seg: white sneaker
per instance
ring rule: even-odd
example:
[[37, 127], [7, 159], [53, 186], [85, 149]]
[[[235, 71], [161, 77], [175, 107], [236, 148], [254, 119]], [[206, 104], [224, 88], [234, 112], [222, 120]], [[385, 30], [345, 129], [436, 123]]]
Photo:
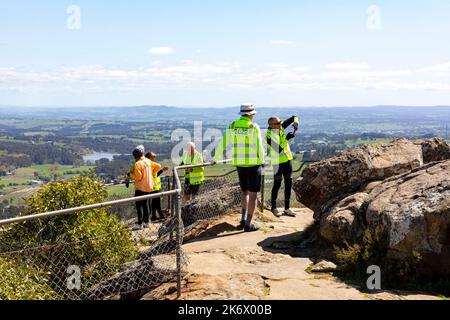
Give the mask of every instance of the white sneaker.
[[282, 214], [277, 208], [274, 208], [270, 211], [277, 217], [281, 217], [282, 215]]
[[147, 223], [143, 223], [143, 228], [145, 229], [149, 228], [149, 224]]
[[134, 231], [142, 230], [143, 228], [143, 226], [139, 224], [135, 224], [132, 228], [133, 232]]
[[290, 209], [288, 209], [284, 211], [284, 214], [291, 217], [296, 217], [296, 213]]

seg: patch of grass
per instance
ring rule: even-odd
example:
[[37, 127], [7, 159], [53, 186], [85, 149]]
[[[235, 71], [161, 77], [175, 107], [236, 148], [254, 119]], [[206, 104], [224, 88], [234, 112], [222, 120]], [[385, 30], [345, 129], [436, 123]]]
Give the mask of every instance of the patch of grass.
[[313, 274], [312, 269], [312, 268], [314, 265], [314, 263], [311, 263], [305, 270], [305, 272], [309, 274]]
[[145, 237], [141, 236], [138, 241], [138, 245], [141, 246], [149, 246], [151, 244], [150, 240], [146, 239]]
[[365, 288], [368, 276], [367, 272], [367, 268], [372, 265], [380, 266], [381, 272], [381, 279], [384, 289], [399, 289], [404, 290], [423, 291], [433, 294], [450, 295], [450, 276], [442, 277], [426, 277], [421, 275], [418, 271], [418, 265], [422, 258], [417, 252], [412, 258], [400, 260], [402, 261], [387, 258], [388, 246], [385, 237], [381, 238], [377, 237], [367, 229], [362, 236], [356, 243], [350, 244], [346, 242], [343, 247], [334, 246], [334, 250], [336, 258], [340, 267], [340, 274], [348, 281], [353, 281]]
[[268, 280], [276, 282], [283, 282], [289, 280], [289, 278], [268, 278]]

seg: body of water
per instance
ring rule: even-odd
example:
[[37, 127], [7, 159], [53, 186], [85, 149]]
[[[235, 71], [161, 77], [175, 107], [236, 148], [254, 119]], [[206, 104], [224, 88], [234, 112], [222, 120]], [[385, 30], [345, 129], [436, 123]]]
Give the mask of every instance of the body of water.
[[120, 154], [116, 154], [105, 152], [95, 152], [93, 153], [88, 155], [84, 155], [83, 157], [83, 161], [86, 163], [90, 163], [94, 165], [95, 161], [106, 158], [106, 159], [113, 160], [114, 155], [115, 156], [117, 156]]

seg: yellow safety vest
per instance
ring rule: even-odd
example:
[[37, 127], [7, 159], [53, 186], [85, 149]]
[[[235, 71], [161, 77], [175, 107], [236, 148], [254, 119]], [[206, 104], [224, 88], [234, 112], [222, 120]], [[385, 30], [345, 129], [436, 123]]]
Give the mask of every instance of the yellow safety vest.
[[267, 146], [268, 151], [271, 163], [271, 165], [276, 165], [280, 164], [285, 163], [293, 159], [293, 155], [290, 149], [289, 143], [286, 138], [285, 131], [282, 127], [279, 131], [279, 133], [269, 128], [267, 131], [267, 135], [266, 138], [270, 138], [274, 146], [280, 146], [282, 149], [282, 151], [276, 150], [270, 145]]
[[[186, 170], [184, 175], [185, 179], [189, 179], [189, 183], [192, 185], [198, 185], [202, 183], [205, 179], [204, 176], [204, 167], [195, 167], [197, 168], [192, 168], [192, 171], [188, 173]], [[203, 158], [203, 156], [197, 151], [196, 150], [193, 158], [193, 162], [191, 157], [187, 152], [185, 152], [183, 154], [182, 160], [184, 165], [189, 165], [202, 164], [204, 163]]]
[[264, 151], [261, 139], [260, 127], [256, 124], [251, 122], [251, 120], [245, 117], [241, 117], [239, 120], [232, 122], [226, 131], [226, 133], [222, 141], [218, 146], [216, 150], [215, 159], [217, 161], [221, 160], [224, 151], [229, 143], [231, 143], [232, 149], [232, 165], [238, 167], [248, 167], [260, 165], [264, 164]]
[[154, 190], [154, 191], [158, 191], [161, 190], [162, 186], [161, 182], [161, 178], [160, 177], [156, 175], [154, 178], [155, 183]]

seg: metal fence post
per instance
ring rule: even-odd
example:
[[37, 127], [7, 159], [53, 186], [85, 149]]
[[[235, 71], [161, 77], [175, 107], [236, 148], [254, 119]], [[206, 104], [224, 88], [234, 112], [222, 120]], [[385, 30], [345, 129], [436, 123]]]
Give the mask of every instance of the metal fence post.
[[182, 229], [182, 223], [183, 225], [181, 214], [181, 192], [176, 193], [176, 198], [175, 205], [177, 218], [176, 221], [177, 221], [176, 226], [177, 226], [176, 231], [176, 252], [177, 274], [177, 298], [181, 298], [181, 287], [182, 265], [181, 261], [182, 257], [182, 244], [183, 240]]
[[264, 204], [265, 198], [264, 200], [265, 188], [265, 168], [263, 164], [262, 166], [261, 183], [261, 200], [260, 211], [263, 212], [264, 210]]
[[[170, 196], [168, 197], [167, 210], [170, 211], [171, 211], [172, 196]], [[167, 189], [168, 191], [171, 190], [171, 179], [170, 177], [166, 177], [167, 185]]]

